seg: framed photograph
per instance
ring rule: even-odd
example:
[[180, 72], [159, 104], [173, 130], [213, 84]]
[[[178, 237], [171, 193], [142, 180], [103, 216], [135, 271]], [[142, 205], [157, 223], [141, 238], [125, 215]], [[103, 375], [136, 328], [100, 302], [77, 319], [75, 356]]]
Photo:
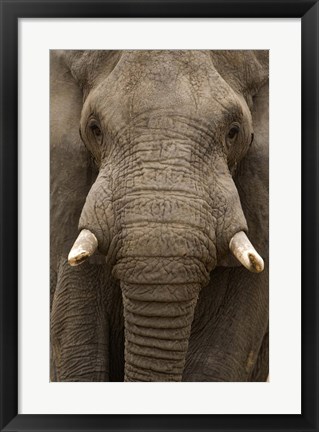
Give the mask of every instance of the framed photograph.
[[225, 430], [318, 431], [318, 336], [317, 255], [318, 177], [318, 1], [164, 1], [38, 2], [1, 0], [1, 174], [1, 431]]

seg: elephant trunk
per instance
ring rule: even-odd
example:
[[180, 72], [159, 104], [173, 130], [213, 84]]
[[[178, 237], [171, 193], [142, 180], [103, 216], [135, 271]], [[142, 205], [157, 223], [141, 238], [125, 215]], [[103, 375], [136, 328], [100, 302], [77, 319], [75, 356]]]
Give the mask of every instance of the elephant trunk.
[[[208, 239], [206, 234], [191, 226], [185, 227], [171, 222], [166, 225], [154, 222], [146, 224], [141, 231], [139, 224], [125, 225], [120, 234], [122, 242], [113, 271], [114, 276], [120, 280], [123, 299], [125, 327], [125, 381], [181, 381], [183, 372], [195, 307], [200, 290], [209, 281], [209, 270], [214, 264], [214, 251], [213, 242]], [[212, 248], [210, 255], [207, 251]]]
[[[121, 282], [123, 296], [125, 327], [125, 381], [181, 381], [184, 368], [185, 361], [197, 297], [195, 293], [201, 287], [190, 284], [182, 287], [178, 285], [138, 285]], [[189, 296], [192, 291], [194, 296], [184, 300], [180, 300], [181, 294]]]

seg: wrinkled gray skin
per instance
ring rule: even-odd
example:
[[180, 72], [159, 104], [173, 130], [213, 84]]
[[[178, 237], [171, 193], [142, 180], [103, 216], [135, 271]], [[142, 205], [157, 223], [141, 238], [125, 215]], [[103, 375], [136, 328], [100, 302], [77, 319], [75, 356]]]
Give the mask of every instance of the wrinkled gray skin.
[[[268, 51], [51, 51], [51, 335], [51, 380], [60, 381], [265, 381], [268, 374]], [[240, 230], [245, 231], [265, 262], [265, 270], [259, 274], [250, 273], [229, 256], [228, 247], [231, 237]], [[99, 251], [79, 267], [71, 267], [67, 261], [67, 255], [79, 232], [83, 227], [91, 230], [99, 241]]]

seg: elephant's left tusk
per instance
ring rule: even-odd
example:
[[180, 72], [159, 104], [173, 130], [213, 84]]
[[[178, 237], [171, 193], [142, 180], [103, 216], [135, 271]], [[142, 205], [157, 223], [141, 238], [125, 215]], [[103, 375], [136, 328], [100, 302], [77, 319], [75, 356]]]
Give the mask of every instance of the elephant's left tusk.
[[246, 234], [242, 230], [233, 236], [229, 244], [229, 248], [232, 253], [239, 262], [250, 271], [257, 273], [262, 272], [264, 268], [264, 262], [260, 255], [257, 252], [249, 240]]
[[94, 234], [90, 231], [84, 228], [80, 233], [71, 249], [71, 250], [68, 256], [68, 261], [71, 266], [76, 266], [82, 263], [90, 256], [95, 252], [98, 246], [98, 241]]

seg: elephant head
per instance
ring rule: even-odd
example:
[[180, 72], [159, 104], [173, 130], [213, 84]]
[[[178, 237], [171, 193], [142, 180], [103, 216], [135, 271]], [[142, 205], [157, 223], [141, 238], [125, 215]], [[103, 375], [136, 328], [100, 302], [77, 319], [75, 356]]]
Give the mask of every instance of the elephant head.
[[268, 79], [268, 70], [264, 66], [265, 52], [235, 51], [69, 51], [60, 54], [83, 95], [79, 131], [82, 141], [94, 160], [97, 168], [97, 176], [88, 193], [79, 220], [79, 234], [68, 256], [71, 266], [81, 264], [97, 250], [104, 255], [115, 279], [119, 280], [123, 301], [125, 332], [125, 381], [181, 381], [196, 303], [201, 290], [209, 281], [211, 272], [218, 266], [244, 265], [248, 270], [257, 273], [263, 270], [264, 262], [250, 241], [247, 220], [235, 182], [235, 177], [254, 140], [254, 126], [251, 113], [255, 96]]

